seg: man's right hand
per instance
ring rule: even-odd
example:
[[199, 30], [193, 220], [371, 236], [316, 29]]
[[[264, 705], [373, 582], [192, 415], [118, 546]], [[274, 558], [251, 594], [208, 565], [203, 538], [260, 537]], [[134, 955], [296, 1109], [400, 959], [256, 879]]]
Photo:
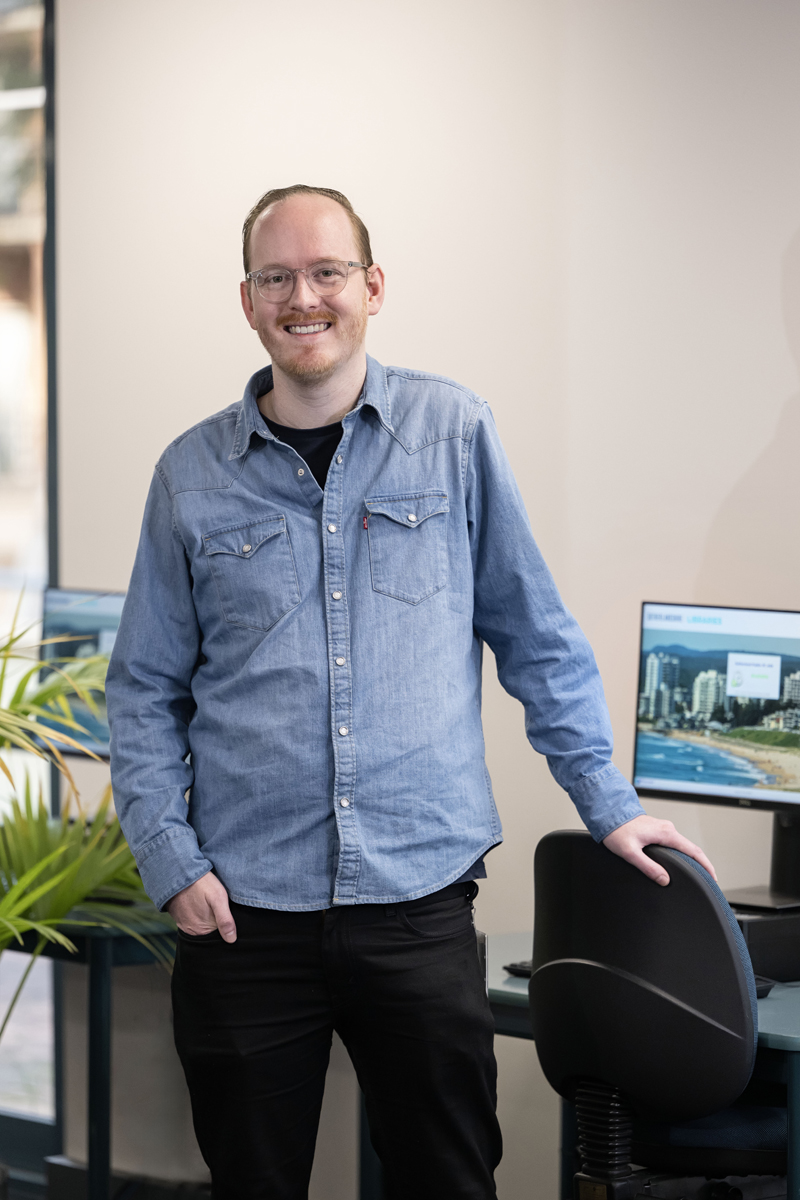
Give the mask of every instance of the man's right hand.
[[231, 943], [237, 939], [236, 926], [230, 911], [228, 895], [222, 884], [211, 871], [177, 894], [165, 906], [183, 933], [195, 936], [210, 933], [218, 929], [224, 941]]

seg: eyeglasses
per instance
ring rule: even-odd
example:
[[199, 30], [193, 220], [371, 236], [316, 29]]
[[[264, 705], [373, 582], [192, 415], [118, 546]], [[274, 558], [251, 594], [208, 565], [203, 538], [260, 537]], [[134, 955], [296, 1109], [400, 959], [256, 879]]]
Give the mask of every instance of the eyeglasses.
[[246, 279], [254, 282], [259, 293], [264, 299], [274, 302], [282, 302], [288, 300], [293, 293], [298, 275], [303, 274], [310, 289], [316, 294], [322, 296], [331, 296], [340, 293], [346, 285], [350, 272], [353, 268], [368, 270], [367, 264], [334, 260], [326, 260], [311, 264], [308, 268], [293, 269], [281, 266], [260, 269], [247, 274]]

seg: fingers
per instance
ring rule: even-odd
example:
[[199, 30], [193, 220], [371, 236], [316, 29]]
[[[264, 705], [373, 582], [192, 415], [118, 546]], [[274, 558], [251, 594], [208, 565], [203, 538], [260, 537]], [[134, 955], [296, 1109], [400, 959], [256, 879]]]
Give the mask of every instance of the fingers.
[[230, 910], [228, 895], [223, 885], [212, 873], [208, 873], [175, 895], [166, 906], [179, 928], [188, 934], [196, 936], [211, 932], [216, 928], [226, 942], [233, 943], [237, 937], [236, 926]]
[[621, 855], [649, 878], [661, 886], [667, 886], [670, 881], [668, 873], [662, 866], [651, 859], [640, 850], [631, 850], [628, 854]]
[[230, 910], [228, 894], [221, 882], [212, 874], [208, 874], [201, 879], [205, 886], [205, 899], [211, 911], [211, 917], [224, 940], [230, 943], [235, 942], [237, 935], [236, 926]]
[[235, 922], [230, 911], [228, 896], [223, 887], [221, 895], [217, 894], [210, 901], [216, 925], [223, 939], [229, 943], [236, 942], [237, 932]]
[[632, 819], [616, 829], [604, 839], [604, 844], [615, 853], [629, 862], [658, 884], [665, 885], [670, 881], [666, 870], [643, 853], [644, 846], [662, 845], [678, 850], [693, 858], [716, 880], [716, 875], [713, 865], [701, 849], [677, 831], [671, 821], [660, 820], [643, 815]]
[[716, 882], [717, 878], [715, 870], [711, 862], [702, 850], [672, 827], [671, 833], [662, 841], [656, 843], [652, 842], [649, 844], [662, 844], [678, 850], [695, 859], [712, 877]]

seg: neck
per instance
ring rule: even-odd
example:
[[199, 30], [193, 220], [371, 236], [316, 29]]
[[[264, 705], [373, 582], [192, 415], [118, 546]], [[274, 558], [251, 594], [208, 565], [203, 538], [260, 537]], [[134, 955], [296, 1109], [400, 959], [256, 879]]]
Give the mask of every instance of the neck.
[[366, 376], [366, 351], [359, 354], [342, 366], [332, 377], [321, 380], [301, 380], [288, 375], [273, 363], [273, 389], [258, 398], [258, 406], [264, 416], [287, 427], [312, 429], [340, 421], [357, 404]]

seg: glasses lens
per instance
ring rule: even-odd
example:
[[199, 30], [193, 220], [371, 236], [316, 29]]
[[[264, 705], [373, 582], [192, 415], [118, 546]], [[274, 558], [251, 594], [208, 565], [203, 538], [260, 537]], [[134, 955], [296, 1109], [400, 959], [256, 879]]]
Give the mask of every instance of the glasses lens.
[[349, 269], [346, 263], [339, 261], [325, 261], [313, 265], [307, 272], [307, 277], [310, 285], [317, 294], [324, 295], [332, 295], [342, 291], [347, 281]]
[[278, 269], [267, 272], [261, 272], [255, 276], [256, 285], [260, 294], [267, 299], [274, 301], [281, 301], [290, 295], [293, 288], [293, 279], [290, 271]]

